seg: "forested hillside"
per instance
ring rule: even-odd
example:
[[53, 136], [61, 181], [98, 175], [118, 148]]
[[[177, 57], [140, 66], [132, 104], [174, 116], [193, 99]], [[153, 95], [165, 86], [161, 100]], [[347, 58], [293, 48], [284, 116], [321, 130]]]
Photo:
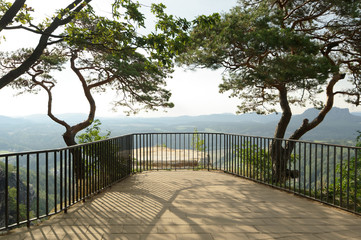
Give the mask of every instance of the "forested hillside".
[[[102, 130], [108, 130], [112, 132], [111, 136], [117, 136], [130, 133], [143, 132], [193, 132], [196, 127], [199, 132], [219, 132], [271, 137], [280, 115], [276, 114], [265, 115], [249, 114], [236, 115], [232, 114], [212, 114], [214, 115], [194, 116], [188, 116], [157, 118], [144, 118], [130, 117], [108, 118], [100, 118], [102, 125]], [[64, 129], [50, 120], [44, 115], [34, 115], [20, 118], [12, 118], [0, 116], [0, 151], [25, 151], [65, 147], [62, 137]], [[335, 108], [326, 117], [324, 121], [315, 129], [304, 136], [302, 140], [329, 142], [327, 143], [353, 144], [358, 132], [356, 131], [361, 130], [361, 113], [350, 113], [348, 109]], [[291, 132], [302, 122], [304, 118], [311, 118], [316, 116], [317, 110], [313, 109], [308, 109], [303, 114], [295, 115], [292, 119], [289, 130]], [[70, 122], [75, 122], [86, 117], [84, 114], [65, 114], [60, 116]]]

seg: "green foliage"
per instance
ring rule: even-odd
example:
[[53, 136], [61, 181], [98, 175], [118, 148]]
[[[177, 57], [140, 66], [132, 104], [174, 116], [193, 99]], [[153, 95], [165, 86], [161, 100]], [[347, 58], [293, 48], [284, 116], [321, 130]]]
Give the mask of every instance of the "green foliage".
[[167, 148], [167, 146], [164, 142], [163, 144], [160, 144], [156, 145], [156, 147]]
[[256, 144], [250, 142], [246, 142], [240, 146], [235, 146], [234, 157], [235, 155], [235, 162], [239, 167], [238, 171], [242, 173], [244, 176], [251, 177], [255, 179], [262, 179], [266, 180], [271, 178], [272, 174], [272, 161], [267, 151]]
[[[345, 207], [345, 204], [347, 200], [347, 196], [349, 196], [349, 203], [352, 209], [355, 204], [356, 206], [356, 211], [361, 211], [361, 192], [360, 188], [361, 184], [361, 149], [357, 149], [357, 156], [350, 159], [350, 161], [344, 160], [343, 162], [336, 165], [336, 176], [335, 180], [336, 184], [331, 184], [329, 187], [329, 199], [335, 199], [340, 205]], [[360, 134], [356, 139], [356, 147], [361, 147], [361, 131]]]
[[[314, 97], [326, 89], [332, 75], [348, 69], [351, 78], [356, 87], [345, 91], [355, 104], [359, 103], [357, 97], [361, 91], [357, 86], [356, 82], [360, 81], [360, 47], [356, 43], [360, 38], [360, 27], [355, 27], [360, 21], [361, 14], [357, 8], [360, 4], [355, 1], [330, 1], [322, 4], [317, 1], [289, 1], [276, 3], [267, 0], [239, 1], [239, 5], [222, 15], [215, 14], [208, 16], [200, 16], [193, 23], [193, 28], [190, 35], [191, 40], [187, 46], [187, 52], [177, 59], [181, 63], [196, 67], [204, 67], [213, 69], [226, 68], [220, 88], [220, 92], [231, 92], [230, 97], [240, 98], [239, 112], [248, 112], [267, 113], [276, 111], [275, 107], [279, 102], [279, 89], [286, 89], [288, 103], [303, 106], [308, 102], [319, 108], [324, 105]], [[345, 36], [353, 41], [344, 41], [341, 36]]]
[[[188, 52], [178, 59], [184, 63], [204, 66], [208, 68], [216, 69], [225, 67], [228, 71], [224, 76], [223, 82], [220, 86], [220, 92], [232, 91], [231, 96], [241, 99], [240, 112], [248, 112], [252, 111], [264, 113], [264, 105], [273, 106], [278, 103], [277, 85], [286, 85], [290, 91], [296, 91], [302, 89], [309, 92], [311, 101], [314, 94], [320, 91], [319, 86], [324, 84], [330, 73], [334, 72], [338, 68], [333, 68], [327, 59], [319, 53], [319, 44], [306, 35], [283, 25], [280, 21], [282, 15], [277, 11], [264, 4], [259, 7], [251, 10], [240, 7], [236, 7], [220, 18], [216, 15], [207, 17], [201, 16], [195, 22], [195, 26], [191, 34], [192, 41], [188, 48]], [[303, 104], [304, 99], [290, 96], [290, 102]], [[274, 107], [270, 108], [269, 112], [275, 111]]]
[[193, 133], [192, 139], [191, 146], [194, 150], [204, 152], [202, 151], [206, 151], [205, 140], [203, 139], [202, 138], [198, 132], [198, 131], [195, 127], [194, 131], [194, 135]]
[[77, 137], [78, 143], [82, 144], [83, 143], [88, 143], [97, 141], [102, 140], [108, 139], [111, 133], [110, 131], [107, 131], [106, 135], [102, 135], [100, 134], [101, 130], [100, 127], [101, 123], [99, 119], [96, 119], [92, 124], [92, 126], [87, 128], [86, 127], [85, 133], [83, 133], [78, 136]]
[[[17, 202], [16, 197], [17, 193], [16, 188], [12, 187], [8, 187], [8, 206], [9, 210], [10, 222], [15, 223], [17, 214]], [[26, 205], [24, 204], [19, 204], [19, 217], [20, 221], [26, 220], [27, 218], [27, 214]], [[30, 214], [33, 215], [33, 213]]]
[[[34, 12], [34, 9], [26, 4], [25, 3], [14, 18], [13, 20], [14, 20], [12, 24], [16, 23], [19, 24], [26, 24], [30, 23], [33, 18], [31, 15], [32, 12]], [[13, 3], [1, 0], [0, 3], [0, 17], [3, 17], [4, 15], [9, 9], [12, 5]]]
[[[68, 60], [61, 48], [54, 48], [50, 50], [45, 50], [44, 52], [34, 64], [31, 70], [28, 71], [28, 75], [24, 75], [18, 78], [12, 82], [9, 86], [19, 91], [18, 94], [29, 93], [37, 94], [40, 90], [39, 85], [42, 84], [49, 87], [50, 91], [54, 87], [57, 81], [53, 76], [54, 71], [61, 71], [64, 69], [64, 65]], [[0, 54], [2, 65], [0, 69], [4, 72], [14, 66], [16, 66], [26, 60], [32, 53], [34, 49], [28, 48], [23, 48], [17, 50], [13, 52], [0, 52]]]
[[[151, 34], [145, 35], [138, 33], [138, 27], [144, 27], [145, 16], [140, 12], [140, 3], [129, 0], [118, 0], [113, 5], [113, 19], [99, 16], [88, 3], [81, 12], [72, 15], [75, 19], [67, 24], [61, 37], [65, 42], [54, 43], [51, 48], [44, 51], [42, 57], [37, 60], [25, 75], [12, 82], [11, 86], [23, 92], [37, 93], [40, 87], [49, 93], [57, 82], [53, 77], [55, 71], [63, 70], [65, 64], [72, 60], [71, 67], [81, 81], [86, 81], [81, 84], [94, 92], [103, 92], [109, 89], [116, 91], [119, 97], [112, 102], [114, 109], [125, 106], [125, 113], [136, 113], [141, 110], [156, 110], [160, 108], [171, 108], [175, 105], [170, 102], [171, 92], [165, 88], [167, 79], [173, 71], [174, 64], [173, 59], [178, 53], [183, 51], [188, 39], [187, 30], [191, 24], [186, 20], [169, 15], [164, 12], [165, 6], [152, 4], [152, 11], [157, 17], [156, 29]], [[13, 53], [1, 53], [1, 70], [4, 72], [19, 66], [31, 55], [34, 49], [20, 49]], [[65, 11], [58, 13], [62, 15], [72, 14]]]
[[[85, 173], [86, 176], [92, 176], [100, 174], [100, 181], [95, 183], [95, 185], [100, 184], [102, 187], [104, 183], [105, 184], [104, 180], [111, 182], [115, 180], [116, 175], [120, 173], [124, 177], [127, 173], [128, 162], [129, 156], [129, 152], [126, 150], [118, 147], [120, 146], [110, 141], [105, 144], [92, 145], [92, 147], [82, 149], [86, 155], [80, 157], [83, 166], [87, 166]], [[89, 143], [107, 139], [110, 137], [111, 132], [109, 130], [105, 135], [101, 135], [100, 120], [96, 119], [92, 124], [92, 126], [88, 127], [85, 132], [77, 136], [78, 143]], [[119, 161], [115, 161], [111, 167], [109, 164], [115, 157]], [[118, 170], [119, 172], [112, 171], [113, 168]], [[93, 151], [95, 147], [96, 151]]]
[[[48, 183], [46, 183], [45, 174], [39, 174], [39, 213], [42, 215], [46, 213], [46, 184], [48, 184], [48, 205], [50, 209], [54, 207], [54, 178], [53, 174], [49, 171], [48, 178]], [[8, 186], [8, 204], [9, 222], [10, 224], [15, 223], [17, 214], [17, 195], [16, 186]], [[20, 222], [27, 219], [26, 192], [20, 191], [19, 208], [19, 216]], [[19, 182], [20, 189], [24, 189], [27, 184], [26, 180], [27, 172], [26, 168], [22, 167], [19, 167], [19, 174], [20, 184]], [[30, 192], [34, 194], [36, 190], [33, 188], [37, 185], [36, 182], [37, 182], [36, 171], [30, 170], [29, 175]], [[35, 216], [35, 212], [37, 208], [36, 198], [32, 199], [32, 195], [30, 194], [30, 210], [29, 215], [30, 219]], [[16, 169], [15, 165], [9, 164], [8, 167], [8, 179], [15, 179]], [[2, 162], [0, 162], [0, 168], [5, 172], [5, 164]], [[58, 188], [58, 202], [59, 200], [59, 191], [60, 181], [56, 181], [58, 182], [57, 190]], [[4, 213], [4, 208], [2, 208], [2, 213]], [[16, 184], [10, 182], [8, 184]]]

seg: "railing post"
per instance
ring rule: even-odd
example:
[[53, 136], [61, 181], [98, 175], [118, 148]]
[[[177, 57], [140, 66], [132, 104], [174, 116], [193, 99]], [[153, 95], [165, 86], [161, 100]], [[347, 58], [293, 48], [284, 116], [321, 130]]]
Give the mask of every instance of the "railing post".
[[8, 194], [9, 196], [8, 189], [9, 186], [8, 181], [8, 166], [9, 160], [7, 155], [5, 158], [5, 187], [4, 185], [5, 191], [4, 197], [5, 205], [5, 229], [8, 229], [9, 223], [9, 199]]
[[[31, 155], [27, 154], [27, 159], [26, 157], [27, 165], [27, 191], [27, 207], [26, 205], [27, 211], [27, 226], [29, 229], [30, 225], [30, 156]], [[7, 202], [7, 199], [6, 200]]]
[[20, 210], [19, 212], [20, 196], [20, 185], [19, 187], [20, 181], [20, 175], [19, 177], [20, 172], [19, 167], [19, 155], [17, 155], [16, 158], [16, 201], [16, 221], [17, 225], [19, 225], [20, 219], [20, 214], [19, 216]]

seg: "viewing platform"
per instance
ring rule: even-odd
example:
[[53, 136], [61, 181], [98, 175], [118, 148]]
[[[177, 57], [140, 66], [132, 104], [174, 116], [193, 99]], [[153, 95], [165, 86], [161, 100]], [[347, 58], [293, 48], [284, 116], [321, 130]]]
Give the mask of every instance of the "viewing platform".
[[136, 133], [100, 141], [59, 149], [28, 152], [0, 154], [0, 239], [178, 239], [361, 239], [361, 148], [310, 142], [222, 133]]
[[0, 236], [1, 239], [156, 239], [176, 240], [205, 239], [343, 239], [361, 239], [361, 217], [355, 214], [350, 213], [267, 186], [239, 177], [218, 171], [193, 170], [184, 170], [158, 171], [154, 170], [134, 174], [82, 202], [77, 203], [67, 209], [67, 213], [61, 213], [54, 215], [35, 226], [12, 229], [5, 235]]

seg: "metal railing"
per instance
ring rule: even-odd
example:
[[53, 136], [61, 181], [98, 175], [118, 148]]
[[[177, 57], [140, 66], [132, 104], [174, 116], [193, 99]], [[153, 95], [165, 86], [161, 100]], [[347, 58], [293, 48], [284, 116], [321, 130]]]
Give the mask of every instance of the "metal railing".
[[[133, 171], [168, 169], [198, 169], [219, 170], [242, 177], [305, 197], [313, 199], [361, 215], [361, 148], [301, 141], [295, 141], [280, 139], [217, 133], [146, 133], [144, 134], [134, 134]], [[277, 178], [277, 170], [272, 159], [287, 158], [283, 171], [285, 174], [281, 180]]]
[[29, 226], [33, 221], [48, 217], [62, 211], [66, 212], [69, 207], [78, 202], [84, 200], [88, 197], [113, 184], [124, 178], [132, 173], [131, 165], [132, 159], [132, 135], [129, 135], [107, 140], [55, 150], [39, 151], [18, 153], [0, 154], [0, 230], [4, 230], [24, 224]]
[[[61, 211], [65, 211], [75, 203], [79, 202], [126, 177], [133, 173], [151, 170], [173, 170], [186, 169], [197, 170], [201, 169], [212, 170], [219, 170], [287, 191], [359, 214], [361, 213], [361, 148], [300, 141], [217, 133], [139, 133], [77, 146], [55, 150], [4, 154], [0, 154], [0, 230], [4, 230], [24, 224], [30, 226], [33, 221], [48, 217]], [[278, 169], [274, 167], [277, 159], [286, 159], [283, 171], [283, 178], [279, 178]]]

